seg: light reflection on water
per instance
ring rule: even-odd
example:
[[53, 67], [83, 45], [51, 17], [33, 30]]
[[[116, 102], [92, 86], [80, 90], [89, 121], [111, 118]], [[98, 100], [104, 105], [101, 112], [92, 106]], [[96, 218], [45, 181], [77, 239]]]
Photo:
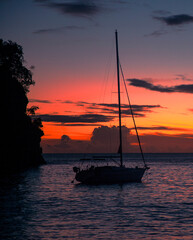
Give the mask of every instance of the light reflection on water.
[[0, 211], [0, 226], [5, 226], [0, 230], [2, 239], [114, 239], [192, 239], [193, 233], [192, 224], [193, 226], [193, 162], [189, 159], [182, 163], [184, 156], [178, 157], [175, 163], [175, 156], [162, 156], [156, 155], [153, 160], [149, 159], [149, 163], [151, 167], [149, 175], [145, 177], [143, 183], [136, 183], [126, 184], [122, 186], [117, 185], [90, 186], [71, 183], [74, 176], [72, 168], [76, 162], [59, 160], [56, 165], [53, 158], [47, 165], [31, 170], [17, 176], [13, 176], [9, 181], [1, 180]]

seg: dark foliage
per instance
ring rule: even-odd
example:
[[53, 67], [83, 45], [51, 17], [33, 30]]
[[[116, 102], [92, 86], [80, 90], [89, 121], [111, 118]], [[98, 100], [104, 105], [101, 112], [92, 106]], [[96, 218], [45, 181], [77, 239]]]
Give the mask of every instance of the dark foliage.
[[30, 85], [34, 85], [35, 83], [32, 79], [32, 72], [25, 67], [24, 64], [24, 60], [22, 47], [18, 45], [18, 44], [11, 41], [6, 42], [1, 39], [0, 40], [0, 65], [1, 69], [2, 69], [9, 74], [11, 78], [16, 80], [21, 83], [25, 92], [25, 93], [29, 91], [29, 87]]
[[[24, 60], [22, 47], [15, 43], [10, 41], [7, 42], [0, 39], [0, 62], [1, 100], [1, 121], [2, 119], [1, 130], [1, 151], [0, 166], [1, 172], [16, 171], [44, 163], [44, 160], [42, 156], [42, 151], [40, 146], [41, 136], [43, 136], [43, 131], [41, 130], [42, 124], [40, 119], [32, 119], [27, 113], [27, 108], [28, 100], [26, 94], [29, 90], [30, 85], [34, 85], [35, 83], [32, 79], [32, 73], [24, 65]], [[34, 113], [35, 109], [30, 112]]]

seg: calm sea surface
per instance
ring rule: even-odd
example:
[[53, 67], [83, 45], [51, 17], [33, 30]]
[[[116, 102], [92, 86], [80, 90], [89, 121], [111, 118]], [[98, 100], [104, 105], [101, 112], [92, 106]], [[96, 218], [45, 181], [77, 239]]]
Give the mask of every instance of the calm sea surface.
[[[147, 163], [151, 168], [143, 179], [143, 183], [132, 183], [121, 185], [112, 185], [90, 186], [79, 184], [77, 182], [71, 183], [74, 177], [72, 167], [82, 164], [79, 160], [80, 155], [50, 154], [45, 154], [45, 158], [49, 164], [25, 172], [7, 179], [1, 179], [0, 192], [0, 239], [25, 239], [46, 239], [148, 239], [193, 239], [193, 154], [146, 154]], [[126, 155], [126, 165], [129, 165], [129, 158], [132, 166], [139, 162], [140, 156], [136, 154]], [[83, 163], [88, 166], [89, 162]], [[102, 162], [95, 162], [100, 165]]]

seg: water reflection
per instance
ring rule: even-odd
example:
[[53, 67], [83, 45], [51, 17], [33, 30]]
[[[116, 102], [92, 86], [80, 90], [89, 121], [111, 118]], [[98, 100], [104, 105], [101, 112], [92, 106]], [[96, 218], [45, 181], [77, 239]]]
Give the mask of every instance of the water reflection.
[[193, 199], [192, 195], [193, 187], [192, 175], [193, 165], [191, 162], [185, 164], [181, 163], [176, 164], [169, 162], [153, 162], [151, 165], [151, 175], [149, 175], [149, 180], [142, 183], [134, 183], [121, 185], [107, 185], [91, 186], [80, 184], [71, 184], [73, 177], [72, 168], [73, 164], [69, 161], [66, 163], [48, 164], [39, 168], [0, 181], [0, 225], [6, 227], [1, 230], [2, 239], [61, 239], [65, 238], [86, 239], [121, 239], [186, 239], [191, 238], [193, 231], [192, 227], [193, 211]]
[[[0, 182], [0, 226], [4, 226], [3, 230], [1, 234], [2, 239], [8, 238], [8, 236], [12, 239], [18, 239], [19, 235], [21, 239], [28, 239], [29, 236], [26, 230], [27, 230], [28, 226], [26, 226], [26, 222], [33, 217], [34, 212], [29, 201], [29, 196], [31, 193], [30, 185], [33, 188], [31, 180], [29, 185], [28, 178], [29, 171], [24, 173], [16, 174], [11, 176], [1, 177]], [[34, 179], [38, 180], [39, 171], [36, 169], [33, 173], [33, 176], [35, 172]]]

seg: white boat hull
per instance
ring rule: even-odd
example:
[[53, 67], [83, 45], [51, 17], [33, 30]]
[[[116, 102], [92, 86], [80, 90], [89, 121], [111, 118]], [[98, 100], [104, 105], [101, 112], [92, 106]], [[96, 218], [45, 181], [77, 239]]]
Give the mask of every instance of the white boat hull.
[[86, 170], [79, 170], [76, 174], [75, 179], [79, 182], [87, 184], [115, 184], [120, 183], [137, 182], [141, 182], [141, 180], [146, 170], [146, 168], [137, 168], [139, 167], [133, 168], [120, 167], [112, 166], [106, 166], [102, 167], [92, 167]]

